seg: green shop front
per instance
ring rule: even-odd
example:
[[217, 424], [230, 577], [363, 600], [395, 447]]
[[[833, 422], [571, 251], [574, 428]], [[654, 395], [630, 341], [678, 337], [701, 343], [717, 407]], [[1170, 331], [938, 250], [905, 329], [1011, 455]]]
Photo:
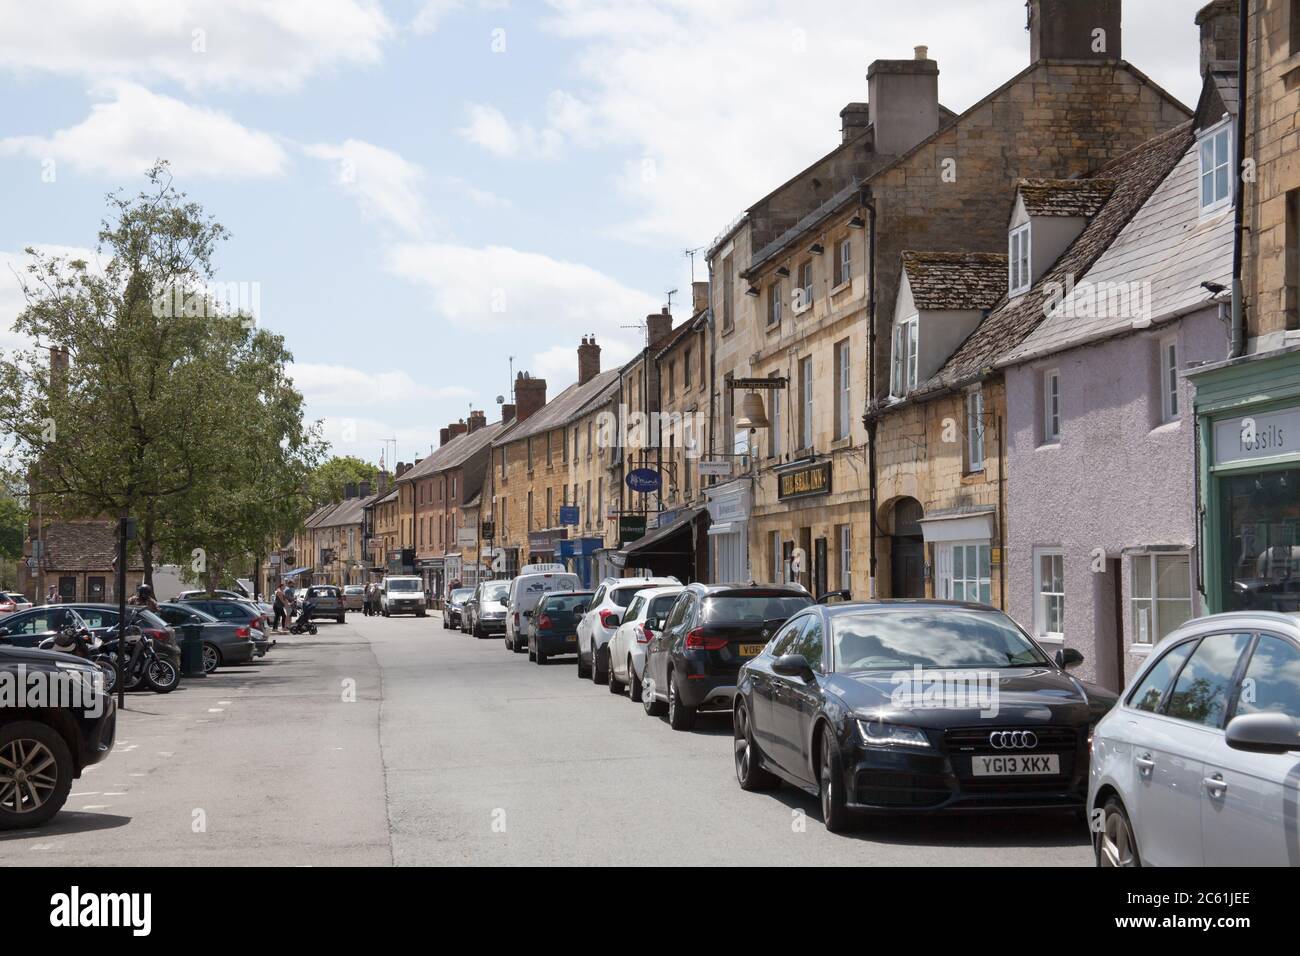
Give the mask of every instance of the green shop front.
[[1187, 373], [1196, 390], [1199, 484], [1203, 565], [1201, 586], [1210, 612], [1242, 610], [1300, 611], [1300, 349], [1290, 348], [1201, 367]]

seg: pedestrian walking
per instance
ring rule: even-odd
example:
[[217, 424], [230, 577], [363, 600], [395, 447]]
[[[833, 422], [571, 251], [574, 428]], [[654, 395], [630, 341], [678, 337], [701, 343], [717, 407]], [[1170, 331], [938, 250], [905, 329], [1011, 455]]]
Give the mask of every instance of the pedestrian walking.
[[280, 630], [282, 622], [286, 621], [286, 610], [288, 599], [283, 583], [278, 585], [273, 597], [273, 618], [272, 629], [274, 633]]

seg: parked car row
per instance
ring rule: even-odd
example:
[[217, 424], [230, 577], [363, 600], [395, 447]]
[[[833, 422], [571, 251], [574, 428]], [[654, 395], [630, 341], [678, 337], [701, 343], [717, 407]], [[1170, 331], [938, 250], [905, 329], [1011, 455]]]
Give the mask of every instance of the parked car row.
[[885, 815], [969, 812], [1068, 812], [1089, 823], [1097, 865], [1300, 865], [1300, 614], [1230, 613], [1190, 622], [1162, 641], [1122, 695], [1070, 674], [1085, 658], [1072, 647], [1050, 653], [1005, 613], [985, 605], [935, 600], [820, 603], [797, 585], [679, 583], [670, 579], [623, 578], [605, 580], [594, 590], [544, 590], [529, 607], [514, 582], [486, 582], [460, 598], [460, 629], [484, 637], [490, 632], [478, 609], [493, 608], [507, 647], [542, 665], [559, 655], [575, 659], [578, 675], [641, 704], [649, 716], [665, 715], [672, 729], [689, 730], [703, 711], [730, 715], [737, 785], [750, 792], [791, 785], [817, 797], [827, 829], [837, 832]]

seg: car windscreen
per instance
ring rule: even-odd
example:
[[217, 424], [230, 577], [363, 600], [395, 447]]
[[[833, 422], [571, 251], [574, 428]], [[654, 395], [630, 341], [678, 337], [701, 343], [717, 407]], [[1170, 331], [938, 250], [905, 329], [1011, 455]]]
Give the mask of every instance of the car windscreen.
[[677, 594], [669, 594], [656, 597], [652, 600], [649, 611], [645, 616], [649, 620], [653, 621], [660, 618], [665, 618], [670, 612], [677, 599]]
[[874, 669], [947, 668], [1006, 668], [1045, 665], [1050, 661], [1009, 618], [999, 612], [956, 608], [901, 608], [883, 611], [849, 612], [833, 615], [831, 621], [836, 671], [842, 672]]
[[565, 594], [559, 595], [553, 594], [545, 596], [542, 600], [541, 605], [544, 610], [554, 612], [573, 612], [575, 608], [590, 601], [591, 593], [582, 594]]
[[473, 594], [473, 589], [467, 588], [461, 588], [459, 589], [455, 589], [451, 592], [450, 597], [451, 600], [457, 602], [462, 602], [468, 599]]
[[483, 601], [488, 602], [502, 603], [508, 598], [509, 590], [509, 584], [505, 582], [485, 588], [483, 594]]
[[708, 597], [704, 600], [702, 611], [704, 623], [715, 624], [738, 623], [760, 623], [785, 619], [813, 603], [810, 597], [783, 593], [758, 594], [751, 595], [723, 595]]
[[417, 579], [403, 579], [387, 581], [387, 589], [390, 591], [417, 591], [422, 590], [422, 583]]
[[355, 595], [362, 594], [365, 589], [361, 586], [348, 586], [344, 588], [344, 593], [347, 595]]
[[320, 598], [321, 597], [333, 598], [338, 597], [339, 593], [337, 589], [332, 587], [317, 587], [309, 589], [308, 596]]

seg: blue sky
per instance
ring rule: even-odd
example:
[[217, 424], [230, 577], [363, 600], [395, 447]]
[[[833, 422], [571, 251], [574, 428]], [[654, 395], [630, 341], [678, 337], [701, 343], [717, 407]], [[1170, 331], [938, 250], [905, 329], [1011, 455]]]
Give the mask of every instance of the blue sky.
[[[865, 68], [875, 58], [910, 58], [913, 45], [926, 43], [940, 66], [940, 101], [960, 112], [1028, 63], [1028, 43], [1021, 0], [919, 0], [906, 6], [880, 0], [531, 0], [280, 0], [140, 0], [114, 5], [88, 0], [0, 1], [0, 345], [14, 344], [7, 325], [22, 303], [12, 278], [24, 246], [92, 247], [107, 190], [135, 189], [153, 157], [170, 158], [179, 184], [234, 234], [219, 254], [220, 280], [257, 283], [263, 324], [284, 334], [295, 356], [294, 377], [337, 450], [375, 460], [390, 437], [402, 461], [426, 454], [441, 427], [480, 407], [495, 419], [495, 397], [508, 389], [510, 364], [547, 378], [552, 396], [575, 378], [578, 338], [595, 331], [608, 367], [630, 356], [638, 344], [637, 324], [673, 290], [678, 321], [690, 297], [687, 248], [703, 246], [749, 204], [836, 144], [842, 105], [866, 98]], [[1128, 0], [1122, 55], [1191, 107], [1198, 93], [1196, 12], [1201, 0]]]

